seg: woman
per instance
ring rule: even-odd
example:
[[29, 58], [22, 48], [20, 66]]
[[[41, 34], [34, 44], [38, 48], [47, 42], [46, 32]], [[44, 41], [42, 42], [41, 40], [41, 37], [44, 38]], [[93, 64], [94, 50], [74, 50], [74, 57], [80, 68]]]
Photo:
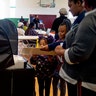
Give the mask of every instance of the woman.
[[[66, 37], [66, 49], [62, 48], [61, 46], [57, 46], [55, 50], [55, 52], [59, 55], [63, 55], [65, 59], [65, 62], [60, 71], [61, 76], [68, 82], [69, 82], [70, 86], [71, 86], [70, 89], [68, 88], [69, 93], [72, 93], [72, 90], [69, 90], [76, 85], [81, 82], [83, 87], [82, 86], [82, 91], [81, 96], [96, 96], [96, 76], [95, 72], [96, 68], [96, 54], [95, 56], [96, 48], [96, 0], [92, 1], [93, 0], [84, 0], [84, 6], [88, 12], [85, 17], [80, 24], [75, 34], [74, 35], [73, 41], [69, 44], [70, 40], [67, 38], [70, 38], [70, 34], [69, 33]], [[75, 86], [73, 94], [75, 92], [77, 92], [77, 88]], [[69, 96], [71, 96], [70, 94]], [[74, 96], [76, 96], [75, 94]], [[66, 78], [67, 77], [69, 78]]]
[[[85, 15], [85, 10], [83, 9], [85, 9], [83, 5], [82, 6], [83, 2], [82, 0], [68, 0], [68, 5], [72, 14], [74, 15], [72, 16], [77, 16], [77, 17], [73, 23], [71, 29], [66, 35], [68, 35], [69, 33], [70, 37], [68, 38], [67, 39], [68, 39], [66, 42], [66, 36], [65, 38], [64, 45], [63, 43], [63, 48], [67, 48], [71, 47], [71, 43], [72, 44], [74, 40], [75, 34], [77, 32], [78, 26], [81, 22], [83, 19]], [[61, 66], [60, 72], [60, 76], [67, 81], [68, 89], [68, 96], [77, 96], [77, 84], [75, 83], [78, 83], [74, 80], [73, 79], [69, 80], [70, 78], [68, 75], [65, 79], [66, 74], [64, 74], [65, 73], [61, 72], [62, 68]], [[52, 49], [53, 51], [58, 44], [52, 44], [50, 45], [44, 46], [40, 49], [45, 50], [51, 50]], [[64, 62], [63, 66], [65, 66], [65, 63], [67, 62]], [[74, 84], [70, 84], [69, 81], [73, 83]], [[59, 49], [58, 55], [61, 55], [59, 54], [60, 50]], [[57, 50], [55, 50], [56, 52], [57, 54]], [[58, 46], [61, 48], [62, 48], [62, 47]], [[54, 48], [52, 47], [55, 46]], [[64, 75], [63, 77], [63, 73]], [[68, 41], [69, 40], [71, 41]]]

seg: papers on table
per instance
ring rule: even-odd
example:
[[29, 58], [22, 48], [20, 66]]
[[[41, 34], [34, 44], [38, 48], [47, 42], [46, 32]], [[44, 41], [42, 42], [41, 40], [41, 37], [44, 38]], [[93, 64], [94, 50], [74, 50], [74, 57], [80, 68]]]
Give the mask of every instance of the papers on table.
[[18, 40], [35, 40], [39, 38], [38, 36], [18, 36]]
[[46, 31], [40, 30], [34, 30], [39, 33], [37, 34], [46, 34]]

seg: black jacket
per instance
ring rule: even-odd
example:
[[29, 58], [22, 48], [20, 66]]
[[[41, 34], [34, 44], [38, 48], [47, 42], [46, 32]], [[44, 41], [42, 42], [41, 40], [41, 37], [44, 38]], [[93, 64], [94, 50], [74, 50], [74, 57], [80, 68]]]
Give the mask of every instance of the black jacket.
[[69, 21], [71, 25], [71, 22], [67, 17], [63, 15], [61, 15], [61, 16], [55, 19], [52, 25], [51, 31], [52, 30], [54, 30], [57, 34], [58, 32], [58, 28], [59, 26], [63, 21], [65, 19], [69, 20]]
[[[88, 15], [83, 19], [78, 28], [78, 32], [77, 30], [75, 30], [75, 34], [74, 32], [72, 36], [72, 32], [68, 32], [68, 33], [66, 37], [66, 48], [69, 48], [68, 52], [68, 56], [71, 62], [75, 64], [72, 64], [68, 63], [65, 59], [65, 62], [63, 66], [64, 71], [68, 74], [67, 75], [74, 79], [84, 81], [82, 82], [87, 82], [96, 84], [96, 11]], [[72, 40], [73, 37], [73, 42]], [[71, 39], [68, 39], [69, 38]]]

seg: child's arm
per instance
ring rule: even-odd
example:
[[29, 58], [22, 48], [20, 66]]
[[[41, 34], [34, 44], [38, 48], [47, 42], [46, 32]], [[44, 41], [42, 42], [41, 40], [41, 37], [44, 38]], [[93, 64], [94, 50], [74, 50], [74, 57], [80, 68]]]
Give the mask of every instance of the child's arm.
[[60, 44], [62, 41], [58, 42], [56, 42], [49, 44], [48, 43], [48, 47], [50, 51], [55, 49], [56, 47], [56, 46], [60, 45]]
[[[44, 51], [48, 51], [55, 50], [55, 49], [59, 44], [60, 46], [60, 44], [62, 41], [58, 42], [56, 42], [43, 46], [40, 47], [40, 49]], [[63, 45], [62, 47], [65, 48], [66, 44], [64, 40]]]

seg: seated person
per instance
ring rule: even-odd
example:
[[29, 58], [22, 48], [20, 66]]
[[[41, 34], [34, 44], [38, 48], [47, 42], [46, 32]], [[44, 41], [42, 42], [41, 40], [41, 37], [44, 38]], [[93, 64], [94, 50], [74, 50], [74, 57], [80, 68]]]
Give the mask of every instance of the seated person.
[[23, 30], [24, 24], [21, 22], [18, 23], [18, 29], [17, 27], [18, 34], [19, 36], [23, 36], [25, 33], [24, 28]]

